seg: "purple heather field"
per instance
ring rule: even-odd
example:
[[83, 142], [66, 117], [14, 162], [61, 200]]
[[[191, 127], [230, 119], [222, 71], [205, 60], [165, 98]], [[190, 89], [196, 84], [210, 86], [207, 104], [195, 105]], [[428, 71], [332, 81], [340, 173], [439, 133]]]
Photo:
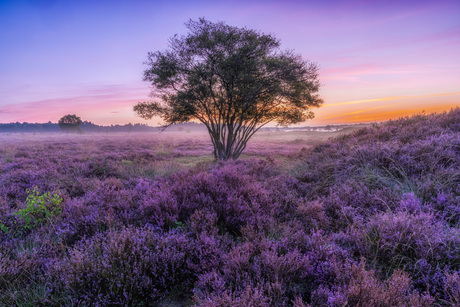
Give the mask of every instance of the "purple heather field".
[[212, 145], [207, 134], [182, 132], [114, 134], [0, 134], [0, 306], [403, 306], [460, 306], [460, 108], [445, 113], [408, 117], [362, 128], [331, 132], [261, 132], [249, 141], [248, 147], [239, 160], [215, 163], [212, 154]]

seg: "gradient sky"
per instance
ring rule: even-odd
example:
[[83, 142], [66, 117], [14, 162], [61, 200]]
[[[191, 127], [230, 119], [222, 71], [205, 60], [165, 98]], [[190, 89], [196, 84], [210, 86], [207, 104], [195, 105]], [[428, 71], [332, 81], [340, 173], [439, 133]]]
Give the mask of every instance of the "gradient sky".
[[396, 0], [374, 1], [276, 1], [265, 0], [223, 1], [186, 1], [48, 0], [0, 0], [0, 122], [56, 122], [65, 114], [76, 114], [83, 119], [102, 125], [134, 123], [158, 124], [158, 119], [146, 121], [136, 116], [132, 110], [136, 102], [148, 100], [150, 91], [149, 84], [141, 80], [148, 52], [166, 49], [169, 36], [187, 33], [184, 23], [188, 20], [203, 17], [211, 21], [224, 21], [230, 25], [250, 28], [273, 34], [281, 40], [281, 48], [294, 50], [305, 58], [320, 65], [321, 94], [326, 104], [315, 110], [316, 118], [304, 124], [311, 125], [368, 122], [378, 122], [424, 111], [428, 113], [448, 110], [460, 105], [460, 1], [410, 1]]

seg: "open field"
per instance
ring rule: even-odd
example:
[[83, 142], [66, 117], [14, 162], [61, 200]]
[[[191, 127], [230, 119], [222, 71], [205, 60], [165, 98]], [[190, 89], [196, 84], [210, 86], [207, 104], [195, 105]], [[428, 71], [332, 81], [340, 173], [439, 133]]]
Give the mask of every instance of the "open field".
[[456, 306], [460, 305], [460, 108], [444, 114], [415, 116], [365, 128], [333, 132], [261, 132], [251, 139], [240, 160], [217, 164], [213, 159], [211, 142], [206, 134], [185, 132], [69, 135], [61, 134], [0, 134], [0, 306], [367, 306]]
[[[54, 154], [65, 160], [71, 157], [81, 160], [108, 160], [117, 161], [122, 171], [126, 171], [131, 175], [146, 176], [142, 171], [152, 174], [156, 173], [161, 174], [164, 167], [174, 170], [186, 170], [201, 162], [211, 162], [215, 159], [212, 154], [213, 148], [208, 134], [204, 132], [195, 132], [189, 133], [183, 132], [113, 133], [66, 134], [58, 133], [26, 133], [0, 134], [0, 141], [2, 145], [1, 154], [5, 162], [12, 162], [21, 158], [34, 158], [44, 154]], [[258, 132], [250, 141], [241, 159], [259, 158], [286, 161], [298, 157], [300, 153], [326, 141], [331, 138], [350, 133], [358, 128], [347, 128], [340, 131], [332, 132]], [[134, 174], [137, 169], [140, 173]]]

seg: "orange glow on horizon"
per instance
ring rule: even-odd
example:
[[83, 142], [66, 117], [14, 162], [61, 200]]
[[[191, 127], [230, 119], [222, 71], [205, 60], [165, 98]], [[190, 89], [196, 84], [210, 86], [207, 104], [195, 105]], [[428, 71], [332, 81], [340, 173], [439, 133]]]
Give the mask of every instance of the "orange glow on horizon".
[[430, 94], [418, 95], [391, 96], [358, 100], [353, 100], [338, 102], [327, 103], [321, 108], [315, 110], [316, 118], [311, 122], [305, 125], [343, 124], [352, 124], [359, 123], [380, 122], [398, 118], [404, 116], [408, 116], [423, 112], [430, 113], [437, 113], [446, 111], [460, 106], [460, 92], [446, 92]]
[[[401, 117], [412, 116], [418, 114], [425, 113], [425, 114], [446, 112], [460, 106], [460, 103], [454, 105], [437, 105], [429, 107], [386, 111], [387, 112], [369, 112], [373, 110], [378, 108], [373, 108], [355, 112], [346, 113], [341, 116], [336, 116], [325, 119], [335, 119], [332, 121], [325, 121], [336, 124], [340, 122], [345, 124], [346, 123], [352, 124], [361, 123], [384, 122], [384, 121], [393, 120], [397, 119]], [[383, 106], [380, 108], [389, 107], [387, 106]]]
[[402, 99], [419, 98], [438, 97], [447, 96], [460, 95], [460, 92], [451, 92], [449, 93], [442, 93], [434, 94], [422, 95], [400, 96], [394, 96], [371, 99], [359, 100], [342, 102], [329, 104], [324, 104], [323, 107], [328, 107], [345, 105], [362, 104], [362, 103], [375, 102], [381, 101], [398, 100]]

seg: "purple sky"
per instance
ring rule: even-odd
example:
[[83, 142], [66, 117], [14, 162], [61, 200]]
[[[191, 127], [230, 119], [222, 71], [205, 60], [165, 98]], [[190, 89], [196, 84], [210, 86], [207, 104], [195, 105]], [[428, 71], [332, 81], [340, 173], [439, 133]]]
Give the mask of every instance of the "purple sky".
[[153, 1], [133, 0], [129, 1], [43, 0], [0, 0], [0, 122], [56, 122], [65, 114], [76, 114], [85, 120], [104, 125], [141, 122], [156, 125], [160, 120], [145, 121], [137, 117], [131, 109], [136, 102], [149, 100], [149, 83], [141, 81], [147, 52], [166, 49], [168, 38], [176, 34], [185, 34], [187, 30], [184, 25], [187, 20], [203, 17], [211, 21], [224, 21], [230, 25], [250, 28], [273, 34], [280, 39], [282, 49], [293, 49], [305, 58], [320, 65], [321, 94], [325, 101], [324, 107], [314, 110], [317, 118], [304, 124], [311, 125], [381, 121], [409, 114], [447, 110], [460, 105], [460, 1], [269, 1], [265, 0], [225, 1]]

